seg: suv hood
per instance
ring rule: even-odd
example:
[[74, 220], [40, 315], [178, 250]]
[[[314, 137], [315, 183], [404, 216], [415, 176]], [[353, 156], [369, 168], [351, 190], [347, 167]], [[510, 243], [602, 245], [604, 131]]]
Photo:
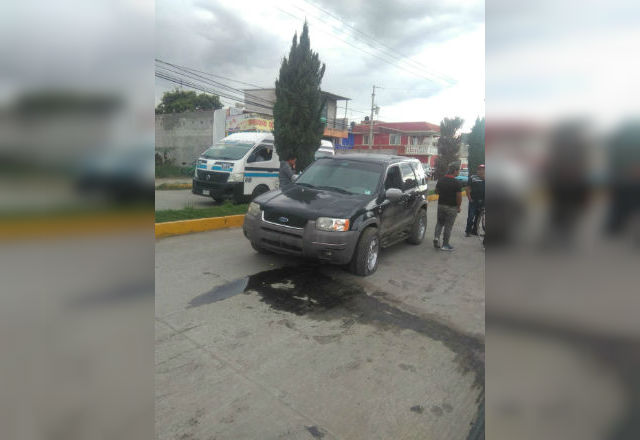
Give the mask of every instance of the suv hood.
[[293, 214], [313, 221], [319, 217], [349, 218], [365, 205], [373, 196], [342, 194], [328, 190], [321, 190], [295, 185], [283, 191], [279, 190], [265, 193], [254, 200], [261, 205], [263, 210], [273, 210], [285, 214]]

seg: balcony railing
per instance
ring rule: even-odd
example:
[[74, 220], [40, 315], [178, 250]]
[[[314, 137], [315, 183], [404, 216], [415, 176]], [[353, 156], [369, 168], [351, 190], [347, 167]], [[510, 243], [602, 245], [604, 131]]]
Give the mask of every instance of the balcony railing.
[[346, 119], [340, 118], [333, 119], [329, 118], [326, 123], [325, 127], [330, 129], [342, 131], [347, 131], [349, 127], [348, 121]]
[[413, 145], [405, 145], [405, 154], [426, 155], [438, 155], [437, 146], [430, 144], [415, 144]]

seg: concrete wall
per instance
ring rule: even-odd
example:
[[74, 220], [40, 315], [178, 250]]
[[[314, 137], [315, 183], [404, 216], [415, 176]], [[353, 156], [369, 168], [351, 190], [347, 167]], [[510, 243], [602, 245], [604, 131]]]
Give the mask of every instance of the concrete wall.
[[169, 158], [176, 165], [191, 165], [203, 151], [213, 143], [213, 111], [198, 111], [173, 114], [156, 115], [155, 126], [155, 146], [156, 152]]

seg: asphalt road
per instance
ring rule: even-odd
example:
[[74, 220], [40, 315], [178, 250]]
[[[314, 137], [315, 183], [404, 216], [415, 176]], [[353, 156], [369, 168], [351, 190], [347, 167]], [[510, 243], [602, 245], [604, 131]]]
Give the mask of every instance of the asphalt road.
[[239, 229], [223, 230], [156, 240], [156, 431], [159, 439], [235, 439], [240, 438], [285, 439], [341, 438], [346, 439], [466, 439], [477, 417], [484, 416], [484, 254], [478, 237], [463, 238], [463, 214], [458, 219], [451, 242], [457, 250], [447, 254], [430, 246], [437, 203], [430, 204], [428, 235], [423, 245], [413, 246], [402, 243], [382, 252], [378, 272], [367, 278], [356, 277], [339, 267], [320, 265], [289, 257], [255, 254]]

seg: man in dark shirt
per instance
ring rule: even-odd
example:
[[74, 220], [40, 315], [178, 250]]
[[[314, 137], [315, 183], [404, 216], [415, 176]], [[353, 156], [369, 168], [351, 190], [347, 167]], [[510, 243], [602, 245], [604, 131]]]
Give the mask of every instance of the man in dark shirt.
[[485, 168], [484, 164], [478, 165], [477, 174], [469, 176], [466, 192], [469, 203], [468, 210], [468, 214], [465, 232], [465, 236], [468, 237], [471, 235], [478, 235], [478, 222], [480, 215], [481, 208], [484, 206], [485, 192]]
[[[437, 182], [435, 190], [439, 196], [438, 203], [437, 221], [433, 243], [435, 247], [445, 251], [452, 251], [453, 247], [449, 243], [451, 232], [457, 213], [459, 213], [462, 199], [461, 193], [462, 189], [462, 184], [454, 178], [459, 174], [459, 163], [450, 163], [448, 169], [447, 174]], [[440, 235], [444, 227], [443, 240], [443, 244], [441, 248], [439, 244]]]
[[292, 184], [293, 180], [294, 170], [296, 163], [296, 158], [290, 154], [286, 161], [280, 161], [279, 178], [279, 189], [284, 190], [288, 186]]

